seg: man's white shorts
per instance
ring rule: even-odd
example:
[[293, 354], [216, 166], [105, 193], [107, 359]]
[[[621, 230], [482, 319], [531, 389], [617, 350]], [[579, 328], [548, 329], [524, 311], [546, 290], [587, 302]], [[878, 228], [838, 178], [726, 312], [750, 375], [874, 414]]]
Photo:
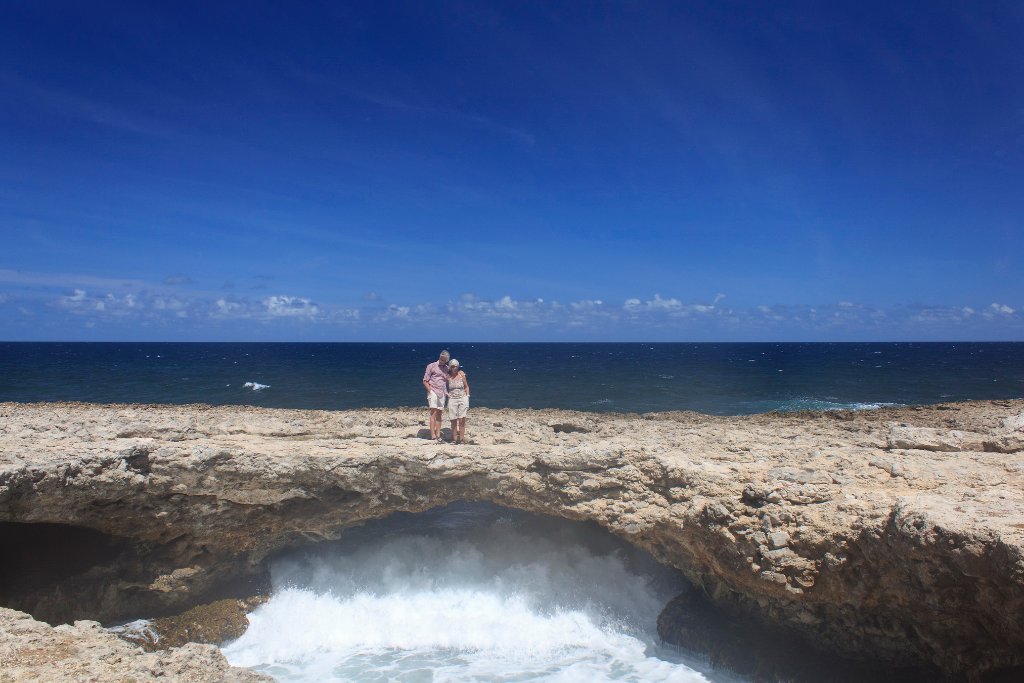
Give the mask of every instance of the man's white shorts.
[[434, 391], [430, 391], [428, 395], [428, 405], [430, 409], [444, 410], [445, 400], [443, 396], [438, 396]]

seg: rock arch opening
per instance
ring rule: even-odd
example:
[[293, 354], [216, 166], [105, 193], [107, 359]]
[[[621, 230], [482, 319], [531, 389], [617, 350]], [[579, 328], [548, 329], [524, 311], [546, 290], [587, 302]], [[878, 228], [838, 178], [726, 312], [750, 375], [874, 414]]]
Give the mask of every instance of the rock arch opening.
[[232, 663], [271, 672], [278, 667], [290, 668], [298, 678], [311, 671], [353, 678], [380, 676], [402, 678], [425, 666], [442, 679], [448, 669], [465, 677], [553, 676], [574, 670], [594, 670], [594, 679], [647, 678], [643, 672], [659, 671], [658, 677], [691, 674], [698, 663], [659, 641], [656, 618], [666, 603], [690, 585], [680, 573], [595, 524], [530, 513], [489, 503], [459, 501], [417, 513], [399, 512], [344, 530], [337, 539], [280, 552], [269, 559], [273, 590], [269, 601], [255, 610], [247, 633], [223, 649]]
[[133, 551], [131, 541], [92, 529], [66, 524], [1, 522], [0, 527], [0, 545], [4, 550], [4, 558], [0, 565], [0, 605], [28, 612], [38, 618], [51, 623], [67, 622], [96, 613], [105, 598], [101, 585], [113, 582], [119, 574], [130, 580]]
[[244, 596], [258, 590], [264, 579], [259, 572], [241, 564], [237, 567], [226, 566], [222, 579], [189, 585], [186, 581], [175, 582], [176, 578], [188, 578], [189, 568], [181, 569], [181, 565], [204, 560], [202, 547], [197, 552], [189, 539], [182, 537], [160, 542], [122, 536], [83, 526], [55, 523], [0, 522], [0, 548], [4, 549], [0, 566], [0, 606], [22, 611], [51, 624], [69, 623], [83, 619], [109, 623], [135, 615], [161, 616], [178, 612], [187, 607], [223, 596]]

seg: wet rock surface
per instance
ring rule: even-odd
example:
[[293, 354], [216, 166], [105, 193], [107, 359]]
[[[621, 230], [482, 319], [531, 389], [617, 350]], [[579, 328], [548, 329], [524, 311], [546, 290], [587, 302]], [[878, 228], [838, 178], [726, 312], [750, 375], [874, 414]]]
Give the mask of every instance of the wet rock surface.
[[765, 622], [756, 615], [738, 613], [721, 609], [696, 590], [682, 594], [668, 604], [658, 617], [658, 632], [663, 639], [697, 655], [707, 657], [713, 666], [738, 673], [756, 683], [820, 683], [824, 681], [831, 683], [934, 683], [943, 679], [942, 672], [928, 667], [903, 668], [843, 657], [815, 648], [808, 638], [793, 630]]
[[267, 600], [268, 596], [255, 596], [247, 599], [224, 599], [196, 606], [178, 615], [156, 618], [146, 623], [144, 628], [117, 629], [117, 633], [122, 639], [135, 644], [147, 651], [165, 650], [182, 646], [191, 642], [218, 645], [240, 637], [249, 626], [248, 613]]
[[[846, 412], [717, 417], [690, 413], [603, 415], [550, 410], [473, 410], [466, 445], [439, 444], [420, 438], [427, 416], [421, 410], [303, 411], [242, 407], [52, 404], [0, 404], [0, 520], [11, 533], [32, 536], [34, 524], [60, 525], [102, 533], [117, 556], [91, 559], [44, 585], [25, 583], [1, 596], [6, 604], [56, 622], [86, 617], [103, 621], [174, 614], [215, 597], [241, 597], [258, 591], [266, 558], [276, 551], [337, 537], [345, 528], [398, 511], [421, 511], [457, 500], [487, 501], [533, 512], [594, 521], [685, 573], [718, 606], [786, 629], [824, 649], [901, 666], [929, 666], [960, 677], [1024, 663], [1024, 401], [998, 401]], [[10, 567], [31, 561], [11, 547]]]

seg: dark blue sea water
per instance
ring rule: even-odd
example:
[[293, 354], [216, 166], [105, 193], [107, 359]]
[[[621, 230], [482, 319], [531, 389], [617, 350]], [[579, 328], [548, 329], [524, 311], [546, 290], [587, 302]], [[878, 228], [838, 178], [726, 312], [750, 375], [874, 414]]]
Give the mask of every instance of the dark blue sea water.
[[[1024, 343], [509, 343], [450, 344], [453, 355], [461, 361], [471, 384], [474, 407], [554, 407], [579, 410], [632, 412], [692, 410], [715, 414], [739, 414], [795, 409], [867, 408], [880, 405], [1024, 397]], [[284, 343], [0, 343], [0, 401], [54, 401], [241, 404], [295, 408], [340, 409], [421, 405], [423, 399], [421, 380], [424, 366], [436, 358], [442, 344]]]

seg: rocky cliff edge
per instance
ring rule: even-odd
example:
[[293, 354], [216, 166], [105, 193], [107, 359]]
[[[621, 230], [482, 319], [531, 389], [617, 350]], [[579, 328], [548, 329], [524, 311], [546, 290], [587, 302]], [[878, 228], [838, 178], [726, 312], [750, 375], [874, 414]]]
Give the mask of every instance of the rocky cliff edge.
[[[472, 410], [468, 445], [437, 444], [425, 438], [425, 411], [409, 409], [334, 412], [189, 405], [0, 404], [0, 522], [7, 544], [0, 603], [54, 623], [84, 618], [105, 621], [181, 610], [208, 596], [259, 584], [265, 560], [274, 551], [337, 537], [345, 528], [398, 511], [419, 511], [458, 500], [488, 501], [528, 511], [596, 522], [680, 570], [722, 607], [752, 614], [846, 654], [904, 664], [929, 664], [959, 675], [1024, 664], [1024, 401], [995, 401], [860, 411], [717, 417], [691, 413], [612, 415], [546, 410]], [[68, 559], [57, 564], [46, 559], [57, 545]]]

